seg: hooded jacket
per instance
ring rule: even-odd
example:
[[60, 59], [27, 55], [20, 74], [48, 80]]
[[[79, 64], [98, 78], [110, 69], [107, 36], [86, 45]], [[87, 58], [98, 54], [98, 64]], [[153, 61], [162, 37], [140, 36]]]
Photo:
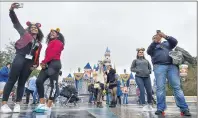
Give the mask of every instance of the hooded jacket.
[[0, 73], [0, 82], [7, 82], [8, 81], [9, 73], [10, 69], [6, 66], [5, 66], [1, 68]]

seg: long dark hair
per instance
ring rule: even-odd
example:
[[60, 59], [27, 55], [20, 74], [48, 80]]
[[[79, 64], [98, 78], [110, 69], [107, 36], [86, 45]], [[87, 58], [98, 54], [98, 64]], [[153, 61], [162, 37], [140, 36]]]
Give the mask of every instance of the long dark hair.
[[[37, 38], [39, 42], [43, 42], [42, 41], [44, 37], [44, 36], [40, 28], [36, 27], [38, 28], [38, 31]], [[26, 30], [30, 33], [32, 32], [30, 30], [31, 26], [29, 26], [29, 28], [28, 26]]]
[[[63, 34], [59, 32], [55, 32], [58, 34], [58, 38], [56, 39], [60, 40], [63, 44], [64, 46], [65, 44], [65, 39], [63, 35], [61, 35]], [[50, 41], [55, 40], [50, 38], [50, 32], [47, 36], [46, 44], [47, 42], [47, 45]]]
[[[142, 50], [138, 50], [137, 53], [136, 59], [139, 59], [140, 57], [138, 55], [139, 52], [141, 51], [145, 52]], [[145, 59], [145, 58], [144, 54], [142, 58]]]

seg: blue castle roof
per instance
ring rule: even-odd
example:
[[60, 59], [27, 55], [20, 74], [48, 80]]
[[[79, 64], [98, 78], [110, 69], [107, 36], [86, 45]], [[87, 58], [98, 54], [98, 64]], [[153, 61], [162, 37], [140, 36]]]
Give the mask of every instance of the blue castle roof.
[[92, 68], [88, 62], [84, 68], [85, 69], [92, 69]]
[[107, 46], [106, 51], [106, 52], [110, 52], [109, 48]]
[[69, 76], [68, 74], [67, 78], [72, 78], [72, 76], [69, 72]]

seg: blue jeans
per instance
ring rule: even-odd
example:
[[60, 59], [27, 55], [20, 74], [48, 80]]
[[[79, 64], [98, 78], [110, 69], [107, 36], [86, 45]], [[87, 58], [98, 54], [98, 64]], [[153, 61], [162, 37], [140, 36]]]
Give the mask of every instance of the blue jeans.
[[146, 104], [145, 99], [145, 90], [146, 88], [147, 97], [147, 101], [150, 105], [152, 102], [152, 90], [150, 77], [141, 77], [135, 76], [135, 80], [137, 84], [140, 91], [140, 104]]
[[129, 94], [125, 93], [123, 95], [123, 104], [128, 104], [128, 95]]
[[38, 96], [37, 90], [35, 90], [33, 94], [33, 101], [35, 104], [38, 100], [39, 99]]
[[89, 99], [89, 103], [91, 103], [94, 99], [94, 95], [91, 91], [90, 94]]
[[177, 66], [173, 65], [154, 65], [154, 74], [155, 74], [157, 90], [156, 89], [157, 103], [157, 109], [163, 111], [167, 108], [165, 101], [166, 97], [166, 92], [165, 88], [166, 82], [166, 78], [167, 78], [173, 90], [173, 94], [175, 98], [176, 105], [180, 108], [180, 111], [183, 111], [188, 110], [188, 106], [185, 100], [183, 90], [181, 90], [181, 85], [180, 81], [179, 70]]
[[112, 94], [108, 93], [106, 95], [106, 103], [109, 104], [111, 103], [111, 95]]

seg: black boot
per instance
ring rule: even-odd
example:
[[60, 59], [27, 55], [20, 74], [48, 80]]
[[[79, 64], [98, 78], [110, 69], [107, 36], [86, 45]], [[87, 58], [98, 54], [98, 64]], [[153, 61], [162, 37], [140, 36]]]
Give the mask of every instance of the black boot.
[[114, 102], [113, 107], [114, 109], [116, 106], [117, 102]]
[[103, 108], [102, 102], [100, 102], [100, 104], [99, 108]]
[[99, 107], [100, 106], [100, 102], [97, 102], [97, 105], [95, 106]]
[[108, 107], [115, 108], [116, 106], [116, 102], [114, 101], [113, 100], [111, 106]]
[[112, 107], [114, 102], [112, 100], [109, 106], [110, 107]]

